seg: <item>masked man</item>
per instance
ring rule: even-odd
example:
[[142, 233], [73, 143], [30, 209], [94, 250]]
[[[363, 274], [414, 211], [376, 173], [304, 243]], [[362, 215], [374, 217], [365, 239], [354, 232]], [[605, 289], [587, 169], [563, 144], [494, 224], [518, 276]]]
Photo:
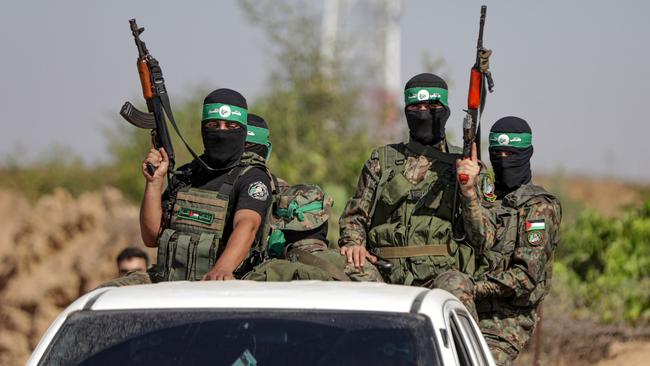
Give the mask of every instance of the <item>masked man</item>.
[[[231, 280], [241, 274], [236, 271], [249, 256], [254, 241], [262, 235], [260, 228], [271, 202], [271, 187], [269, 174], [260, 166], [246, 164], [241, 161], [247, 135], [247, 103], [242, 95], [231, 89], [217, 89], [204, 99], [201, 125], [202, 137], [205, 151], [201, 158], [211, 169], [206, 168], [196, 160], [178, 169], [175, 179], [163, 194], [163, 185], [168, 166], [167, 153], [163, 150], [152, 149], [142, 164], [142, 172], [146, 179], [146, 186], [140, 213], [140, 223], [142, 239], [147, 246], [158, 247], [158, 262], [152, 280], [156, 281], [177, 280]], [[157, 167], [153, 175], [147, 174], [146, 165], [151, 164]]]
[[470, 242], [480, 251], [478, 271], [472, 275], [453, 271], [445, 272], [436, 279], [436, 286], [446, 289], [455, 294], [475, 316], [498, 365], [510, 365], [529, 342], [538, 319], [537, 311], [550, 286], [554, 252], [559, 242], [559, 230], [561, 218], [561, 206], [557, 199], [541, 187], [531, 184], [530, 159], [533, 153], [531, 129], [527, 122], [517, 117], [506, 117], [497, 121], [491, 129], [489, 137], [489, 153], [495, 176], [494, 186], [485, 179], [480, 198], [472, 187], [479, 174], [479, 166], [475, 154], [472, 159], [458, 161], [458, 171], [471, 177], [467, 185], [461, 185], [464, 225]]
[[341, 233], [339, 243], [342, 254], [347, 256], [349, 262], [360, 268], [365, 264], [366, 259], [375, 260], [367, 251], [391, 263], [391, 269], [382, 272], [385, 282], [409, 285], [429, 285], [436, 276], [446, 270], [454, 268], [463, 268], [474, 263], [471, 249], [452, 240], [452, 218], [455, 189], [455, 162], [460, 150], [447, 144], [445, 136], [445, 125], [450, 115], [447, 83], [434, 74], [424, 73], [415, 76], [408, 81], [405, 87], [405, 111], [409, 132], [409, 142], [382, 146], [372, 152], [370, 158], [363, 167], [355, 194], [348, 202], [340, 219]]

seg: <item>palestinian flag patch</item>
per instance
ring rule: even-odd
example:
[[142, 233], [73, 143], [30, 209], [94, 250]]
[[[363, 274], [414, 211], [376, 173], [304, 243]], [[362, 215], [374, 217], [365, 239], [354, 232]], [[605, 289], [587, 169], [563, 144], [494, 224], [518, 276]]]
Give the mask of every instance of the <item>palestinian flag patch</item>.
[[544, 219], [540, 219], [538, 220], [527, 220], [525, 223], [525, 229], [528, 233], [528, 231], [545, 230], [545, 223]]
[[187, 208], [182, 208], [178, 211], [177, 216], [178, 218], [188, 220], [195, 221], [207, 225], [211, 225], [214, 220], [214, 216], [212, 213], [195, 209]]

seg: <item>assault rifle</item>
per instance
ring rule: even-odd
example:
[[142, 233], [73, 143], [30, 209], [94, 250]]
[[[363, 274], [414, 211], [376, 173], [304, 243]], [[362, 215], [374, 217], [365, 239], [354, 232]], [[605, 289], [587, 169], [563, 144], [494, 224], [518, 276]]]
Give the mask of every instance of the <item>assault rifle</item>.
[[[491, 73], [489, 70], [489, 58], [492, 53], [492, 51], [483, 47], [483, 35], [487, 6], [483, 5], [481, 8], [480, 23], [475, 62], [471, 69], [468, 97], [468, 105], [463, 123], [463, 158], [470, 158], [472, 145], [475, 141], [477, 148], [477, 154], [480, 160], [480, 117], [484, 109], [486, 96], [486, 85], [491, 94], [494, 88], [494, 84]], [[459, 179], [463, 185], [468, 181], [469, 177], [464, 174], [460, 174]]]
[[[144, 28], [138, 28], [135, 19], [130, 19], [129, 23], [138, 51], [137, 67], [143, 94], [147, 105], [148, 113], [140, 111], [129, 102], [125, 102], [121, 109], [120, 114], [125, 120], [137, 127], [151, 130], [152, 142], [155, 149], [164, 148], [169, 158], [169, 175], [173, 174], [175, 162], [175, 156], [164, 113], [167, 112], [169, 118], [173, 121], [171, 109], [161, 68], [157, 60], [150, 55], [145, 43], [140, 38], [140, 34], [144, 32]], [[157, 167], [147, 162], [147, 170], [149, 174], [153, 175]]]
[[[129, 23], [138, 51], [137, 67], [139, 74], [143, 95], [146, 101], [148, 112], [141, 112], [129, 102], [125, 102], [121, 109], [120, 114], [125, 120], [137, 127], [151, 130], [152, 142], [155, 148], [164, 148], [169, 158], [168, 183], [174, 175], [175, 157], [166, 122], [165, 115], [181, 140], [193, 157], [206, 169], [210, 171], [217, 170], [210, 167], [193, 151], [180, 132], [174, 118], [161, 68], [158, 62], [149, 52], [145, 44], [140, 38], [145, 29], [137, 26], [135, 19], [130, 19]], [[150, 175], [154, 173], [157, 167], [148, 163], [147, 170]]]
[[[468, 96], [468, 102], [467, 113], [463, 121], [463, 159], [470, 158], [473, 143], [476, 143], [477, 155], [480, 160], [480, 118], [485, 105], [486, 93], [486, 83], [487, 89], [491, 94], [494, 88], [494, 84], [491, 73], [489, 70], [489, 58], [492, 53], [492, 51], [483, 47], [483, 35], [487, 6], [483, 5], [481, 9], [480, 21], [475, 62], [470, 71], [470, 80]], [[464, 236], [456, 236], [456, 224], [458, 208], [459, 185], [457, 181], [455, 189], [452, 218], [452, 226], [454, 239], [458, 241], [464, 240]], [[470, 178], [465, 174], [458, 174], [458, 180], [462, 184], [466, 184]]]

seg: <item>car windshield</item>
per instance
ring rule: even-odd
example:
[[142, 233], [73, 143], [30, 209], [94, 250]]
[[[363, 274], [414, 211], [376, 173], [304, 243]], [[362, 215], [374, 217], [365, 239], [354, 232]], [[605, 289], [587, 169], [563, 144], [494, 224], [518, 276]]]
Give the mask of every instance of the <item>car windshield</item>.
[[279, 311], [177, 310], [87, 311], [81, 311], [71, 314], [55, 337], [41, 360], [40, 365], [239, 365], [357, 365], [361, 364], [384, 365], [438, 365], [439, 356], [435, 347], [433, 327], [425, 315], [369, 312]]

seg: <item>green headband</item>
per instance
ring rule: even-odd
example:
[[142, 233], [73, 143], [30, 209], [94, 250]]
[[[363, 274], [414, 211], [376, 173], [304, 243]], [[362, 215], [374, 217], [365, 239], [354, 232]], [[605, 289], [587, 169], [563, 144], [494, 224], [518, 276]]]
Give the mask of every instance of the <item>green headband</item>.
[[408, 107], [408, 105], [416, 104], [424, 102], [438, 101], [445, 106], [448, 107], [448, 90], [443, 88], [429, 87], [431, 88], [419, 87], [413, 87], [405, 90], [405, 103]]
[[287, 209], [281, 208], [276, 209], [276, 214], [284, 219], [291, 220], [295, 217], [301, 222], [305, 220], [304, 214], [307, 213], [322, 211], [324, 207], [323, 201], [314, 201], [304, 205], [301, 207], [295, 199], [288, 205]]
[[529, 133], [516, 133], [494, 132], [490, 132], [489, 137], [489, 148], [498, 147], [502, 147], [525, 148], [532, 146], [532, 135]]
[[264, 128], [250, 125], [247, 125], [247, 133], [246, 142], [258, 144], [268, 146], [269, 144], [269, 130]]
[[218, 103], [214, 103], [210, 104], [204, 104], [203, 107], [202, 120], [215, 119], [225, 120], [230, 121], [236, 122], [243, 126], [247, 126], [247, 116], [248, 114], [247, 109], [239, 107], [233, 105]]

